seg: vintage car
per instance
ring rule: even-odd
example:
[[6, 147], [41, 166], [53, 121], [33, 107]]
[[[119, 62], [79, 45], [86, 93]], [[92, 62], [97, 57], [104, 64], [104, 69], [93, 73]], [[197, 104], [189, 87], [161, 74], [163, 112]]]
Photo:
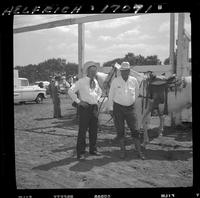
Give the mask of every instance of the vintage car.
[[46, 81], [37, 81], [33, 84], [39, 86], [41, 88], [45, 88], [46, 89], [46, 93], [48, 96], [49, 92], [49, 86], [50, 82]]
[[18, 77], [17, 82], [14, 86], [14, 103], [18, 103], [34, 101], [37, 103], [42, 103], [44, 98], [46, 98], [46, 90], [45, 88], [41, 88], [37, 85], [30, 86], [29, 83], [28, 79], [24, 78], [19, 78]]
[[47, 89], [50, 83], [51, 82], [45, 81], [37, 81], [33, 84], [36, 85], [40, 86], [40, 84], [42, 84], [44, 89], [45, 87]]

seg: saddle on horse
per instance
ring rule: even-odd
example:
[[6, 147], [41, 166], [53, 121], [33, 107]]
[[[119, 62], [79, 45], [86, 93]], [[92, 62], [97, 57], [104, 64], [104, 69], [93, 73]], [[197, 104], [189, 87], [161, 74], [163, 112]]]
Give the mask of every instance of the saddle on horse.
[[181, 81], [177, 78], [175, 74], [171, 75], [172, 76], [167, 77], [163, 75], [159, 76], [160, 75], [156, 75], [152, 72], [150, 72], [149, 77], [149, 96], [152, 100], [153, 98], [153, 108], [152, 110], [156, 109], [160, 109], [158, 107], [159, 104], [164, 104], [164, 114], [168, 114], [168, 102], [167, 100], [168, 96], [168, 92], [169, 88], [175, 87], [175, 92], [177, 91], [177, 87], [181, 84]]
[[167, 77], [163, 75], [156, 75], [153, 73], [151, 73], [150, 76], [150, 81], [151, 85], [163, 85], [170, 84], [176, 81], [176, 75], [174, 74], [168, 77]]

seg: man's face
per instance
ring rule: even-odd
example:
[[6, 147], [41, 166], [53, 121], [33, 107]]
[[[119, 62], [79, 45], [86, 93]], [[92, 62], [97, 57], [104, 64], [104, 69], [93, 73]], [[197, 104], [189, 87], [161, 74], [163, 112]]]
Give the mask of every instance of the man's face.
[[130, 69], [126, 69], [128, 70], [121, 70], [121, 75], [124, 80], [127, 81], [128, 78], [130, 73]]
[[88, 69], [88, 77], [93, 78], [96, 76], [97, 70], [96, 66], [90, 66]]

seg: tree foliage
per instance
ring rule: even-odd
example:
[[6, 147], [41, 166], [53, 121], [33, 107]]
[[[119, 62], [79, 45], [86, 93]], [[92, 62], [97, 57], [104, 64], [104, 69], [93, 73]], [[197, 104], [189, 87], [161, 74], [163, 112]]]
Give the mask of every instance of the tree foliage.
[[[169, 65], [170, 63], [170, 57], [166, 58], [164, 61], [164, 65]], [[176, 66], [177, 62], [177, 52], [175, 52], [174, 55], [174, 63]]]
[[130, 65], [134, 66], [139, 65], [137, 66], [142, 65], [161, 65], [161, 61], [159, 60], [157, 55], [154, 55], [145, 57], [141, 55], [136, 55], [133, 53], [129, 53], [131, 52], [127, 53], [123, 58], [117, 58], [107, 62], [103, 64], [104, 67], [108, 66], [112, 66], [117, 62], [119, 64], [120, 64], [124, 61], [128, 61], [130, 64]]
[[19, 77], [23, 77], [28, 79], [30, 83], [34, 83], [36, 81], [49, 81], [49, 77], [52, 76], [59, 74], [66, 75], [66, 76], [71, 75], [76, 75], [78, 72], [78, 65], [74, 63], [69, 63], [69, 61], [66, 65], [66, 61], [65, 59], [57, 58], [59, 59], [52, 58], [54, 59], [50, 59], [38, 64], [39, 65], [32, 65], [32, 64], [25, 66], [16, 66], [15, 69], [17, 69], [19, 72]]
[[[78, 73], [78, 64], [68, 62], [67, 64], [65, 59], [57, 58], [58, 59], [52, 58], [38, 64], [30, 64], [26, 66], [18, 66], [14, 67], [19, 71], [19, 77], [23, 77], [28, 79], [30, 83], [33, 83], [37, 81], [49, 81], [49, 77], [52, 76], [59, 74], [65, 75], [67, 77], [71, 75], [77, 75]], [[116, 62], [120, 65], [123, 61], [127, 61], [130, 62], [130, 65], [159, 65], [162, 63], [161, 62], [156, 55], [149, 56], [145, 57], [141, 55], [136, 55], [132, 53], [128, 53], [122, 58], [117, 58], [113, 60], [104, 63], [103, 66], [111, 66], [115, 64]]]

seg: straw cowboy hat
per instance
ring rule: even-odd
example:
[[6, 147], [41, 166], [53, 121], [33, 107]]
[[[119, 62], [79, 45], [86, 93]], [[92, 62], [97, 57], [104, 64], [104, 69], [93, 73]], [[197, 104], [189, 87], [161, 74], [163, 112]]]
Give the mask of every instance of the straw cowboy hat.
[[91, 61], [89, 61], [85, 63], [83, 67], [83, 74], [87, 74], [88, 68], [92, 66], [95, 66], [97, 69], [98, 70], [100, 66], [100, 63], [95, 62]]
[[130, 69], [130, 65], [129, 62], [122, 62], [122, 63], [119, 69], [122, 70], [129, 70]]

